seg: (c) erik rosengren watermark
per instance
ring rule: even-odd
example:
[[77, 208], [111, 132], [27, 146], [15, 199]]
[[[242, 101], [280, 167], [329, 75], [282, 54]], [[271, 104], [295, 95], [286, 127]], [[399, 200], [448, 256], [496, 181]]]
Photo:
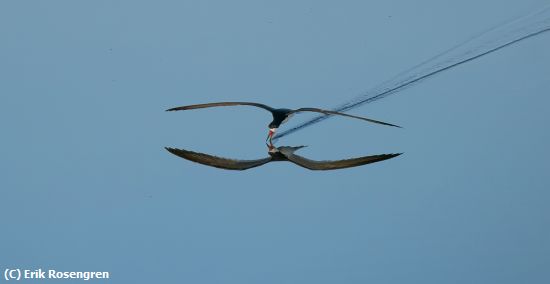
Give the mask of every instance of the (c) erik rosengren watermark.
[[4, 271], [4, 277], [6, 281], [14, 280], [31, 279], [80, 279], [85, 281], [95, 279], [110, 279], [110, 272], [89, 272], [77, 271], [79, 272], [71, 271], [59, 271], [51, 269], [45, 270], [41, 268], [32, 270], [15, 268], [15, 269], [6, 268]]

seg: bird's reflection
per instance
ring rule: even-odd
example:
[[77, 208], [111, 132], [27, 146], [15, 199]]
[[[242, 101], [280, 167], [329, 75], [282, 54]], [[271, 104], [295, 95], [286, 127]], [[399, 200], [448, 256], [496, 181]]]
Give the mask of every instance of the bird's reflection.
[[326, 161], [326, 160], [321, 161], [311, 160], [294, 153], [299, 149], [306, 146], [286, 146], [276, 147], [272, 145], [267, 145], [269, 157], [253, 160], [241, 160], [225, 158], [187, 150], [165, 147], [169, 152], [184, 159], [209, 166], [229, 170], [245, 170], [263, 165], [273, 161], [288, 161], [302, 167], [312, 170], [333, 170], [361, 166], [367, 164], [374, 163], [393, 158], [400, 155], [401, 153], [366, 156], [339, 160]]

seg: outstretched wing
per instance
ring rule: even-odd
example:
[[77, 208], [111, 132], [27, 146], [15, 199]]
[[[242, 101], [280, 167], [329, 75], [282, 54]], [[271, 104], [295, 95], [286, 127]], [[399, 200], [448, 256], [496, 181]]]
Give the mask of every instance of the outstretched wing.
[[393, 158], [397, 156], [401, 155], [401, 153], [393, 154], [387, 154], [368, 156], [361, 157], [341, 160], [327, 161], [317, 161], [311, 160], [295, 154], [292, 149], [286, 149], [283, 147], [279, 148], [280, 152], [288, 158], [288, 160], [295, 164], [308, 169], [313, 170], [331, 170], [340, 169], [359, 166], [363, 165], [377, 162]]
[[244, 170], [260, 166], [267, 163], [271, 161], [271, 157], [255, 160], [237, 160], [224, 158], [196, 152], [173, 148], [165, 147], [166, 150], [175, 155], [188, 160], [205, 165], [223, 169], [232, 170]]
[[263, 104], [250, 102], [218, 102], [214, 103], [198, 104], [194, 105], [182, 106], [169, 109], [167, 111], [189, 110], [194, 109], [206, 108], [210, 107], [231, 106], [245, 105], [258, 107], [269, 111], [273, 111], [273, 108]]
[[300, 108], [292, 111], [293, 113], [297, 112], [301, 112], [305, 111], [321, 113], [329, 115], [337, 115], [349, 117], [363, 120], [374, 123], [390, 126], [401, 128], [400, 126], [380, 121], [364, 117], [356, 116], [334, 111], [326, 110], [315, 108]]

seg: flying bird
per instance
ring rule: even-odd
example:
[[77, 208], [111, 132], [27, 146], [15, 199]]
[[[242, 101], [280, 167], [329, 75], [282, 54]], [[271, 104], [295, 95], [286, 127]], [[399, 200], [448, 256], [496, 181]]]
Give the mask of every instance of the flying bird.
[[272, 144], [272, 139], [274, 134], [281, 124], [285, 123], [293, 114], [300, 112], [315, 112], [330, 115], [337, 115], [359, 119], [373, 123], [396, 127], [400, 127], [400, 126], [376, 120], [364, 117], [356, 116], [338, 112], [316, 108], [311, 108], [307, 107], [295, 109], [280, 108], [276, 109], [263, 104], [250, 102], [215, 102], [217, 103], [196, 104], [194, 105], [182, 106], [169, 109], [166, 111], [173, 111], [197, 109], [210, 107], [231, 106], [236, 106], [241, 105], [252, 106], [264, 109], [272, 113], [273, 118], [272, 122], [268, 125], [269, 131], [266, 139]]
[[295, 154], [295, 151], [306, 146], [299, 146], [293, 147], [287, 146], [275, 147], [268, 144], [268, 152], [269, 156], [265, 158], [253, 160], [241, 160], [231, 159], [180, 149], [166, 147], [165, 149], [171, 153], [182, 158], [198, 163], [209, 166], [229, 170], [245, 170], [263, 165], [273, 161], [288, 161], [305, 168], [312, 170], [333, 170], [354, 167], [377, 162], [393, 158], [402, 154], [401, 153], [391, 154], [386, 154], [367, 156], [341, 160], [327, 161], [319, 161], [311, 160]]

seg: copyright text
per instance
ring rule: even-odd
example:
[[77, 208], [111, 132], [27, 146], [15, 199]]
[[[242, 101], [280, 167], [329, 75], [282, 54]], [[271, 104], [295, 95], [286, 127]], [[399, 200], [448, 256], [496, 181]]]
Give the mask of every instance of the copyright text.
[[94, 279], [110, 279], [110, 272], [94, 272], [86, 271], [88, 272], [78, 271], [59, 271], [52, 269], [44, 270], [41, 268], [32, 270], [26, 269], [18, 269], [20, 268], [12, 269], [8, 268], [4, 270], [4, 278], [8, 281], [13, 280], [17, 281], [23, 279], [79, 279], [87, 281]]

